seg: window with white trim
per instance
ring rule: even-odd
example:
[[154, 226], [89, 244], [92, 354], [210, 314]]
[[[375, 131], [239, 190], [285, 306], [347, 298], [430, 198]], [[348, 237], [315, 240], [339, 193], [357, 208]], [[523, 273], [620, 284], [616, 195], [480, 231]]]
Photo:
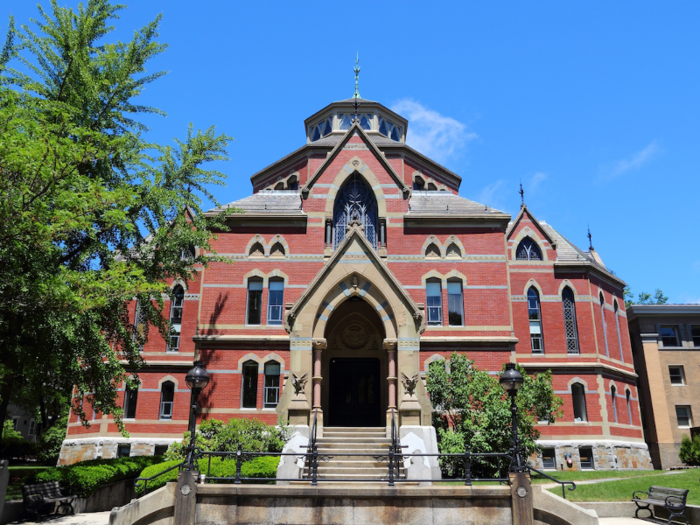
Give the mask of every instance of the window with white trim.
[[540, 354], [544, 353], [543, 333], [542, 328], [541, 308], [539, 295], [537, 291], [534, 287], [530, 287], [527, 294], [528, 302], [528, 313], [531, 345], [532, 353]]
[[676, 413], [678, 425], [679, 428], [688, 428], [692, 427], [692, 420], [691, 407], [686, 405], [679, 405], [675, 407], [676, 409]]
[[583, 385], [579, 383], [573, 383], [571, 386], [573, 408], [574, 410], [574, 418], [575, 422], [587, 422], [587, 415], [585, 394], [585, 390]]
[[265, 363], [264, 372], [264, 408], [275, 408], [279, 401], [280, 380], [281, 368], [279, 363], [275, 361], [270, 361]]
[[671, 384], [676, 385], [686, 385], [685, 379], [684, 368], [682, 365], [676, 365], [674, 366], [669, 366], [669, 373]]
[[170, 322], [172, 327], [172, 331], [170, 335], [170, 340], [167, 349], [169, 351], [178, 351], [179, 349], [181, 329], [184, 299], [184, 290], [181, 285], [177, 285], [173, 291], [173, 298], [171, 303], [170, 318]]
[[175, 384], [171, 381], [164, 381], [161, 386], [161, 396], [159, 416], [159, 420], [172, 420], [174, 400]]
[[268, 314], [267, 325], [281, 325], [283, 320], [284, 306], [284, 280], [279, 278], [274, 278], [269, 280], [268, 288]]
[[428, 325], [442, 325], [442, 299], [441, 284], [440, 280], [434, 279], [426, 281], [426, 299], [427, 319]]
[[241, 408], [257, 408], [257, 397], [258, 375], [258, 363], [254, 361], [250, 360], [243, 364], [242, 375], [242, 399]]
[[448, 314], [448, 321], [450, 326], [463, 326], [464, 322], [463, 303], [463, 298], [462, 281], [454, 279], [447, 282]]

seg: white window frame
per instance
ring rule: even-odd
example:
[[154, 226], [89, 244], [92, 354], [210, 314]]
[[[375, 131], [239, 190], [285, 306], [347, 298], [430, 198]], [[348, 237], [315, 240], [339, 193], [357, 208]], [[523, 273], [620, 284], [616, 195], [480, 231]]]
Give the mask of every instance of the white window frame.
[[[426, 306], [427, 322], [428, 326], [443, 326], [442, 305], [442, 283], [436, 279], [432, 279], [427, 281], [426, 282]], [[429, 295], [428, 291], [430, 284], [437, 285], [439, 290], [439, 295]], [[430, 297], [439, 297], [439, 305], [429, 306], [428, 301]], [[431, 311], [438, 319], [431, 321]]]
[[[691, 406], [687, 405], [676, 405], [675, 410], [676, 408], [676, 413], [678, 428], [682, 428], [684, 429], [691, 428], [693, 425]], [[688, 420], [688, 425], [681, 425], [679, 413], [679, 410], [686, 410], [686, 416]]]
[[[672, 386], [687, 386], [684, 370], [684, 365], [669, 365], [669, 375], [670, 381]], [[674, 383], [671, 371], [671, 369], [678, 369], [680, 373], [680, 377], [681, 381]]]
[[[681, 347], [680, 336], [678, 326], [672, 325], [659, 325], [659, 339], [662, 348], [677, 348]], [[668, 345], [664, 342], [664, 338], [669, 336], [665, 336], [661, 333], [663, 329], [669, 329], [673, 330], [674, 335], [676, 344], [672, 345]]]

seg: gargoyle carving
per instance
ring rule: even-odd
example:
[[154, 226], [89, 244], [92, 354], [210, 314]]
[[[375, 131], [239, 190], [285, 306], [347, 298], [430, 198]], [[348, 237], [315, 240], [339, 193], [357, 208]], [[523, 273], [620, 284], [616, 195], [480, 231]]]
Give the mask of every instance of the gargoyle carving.
[[297, 395], [304, 390], [306, 384], [308, 380], [308, 373], [304, 373], [300, 378], [296, 374], [292, 373], [292, 383], [295, 391], [295, 395]]
[[418, 371], [409, 378], [406, 374], [402, 372], [401, 375], [401, 380], [408, 395], [412, 397], [414, 395], [420, 375]]

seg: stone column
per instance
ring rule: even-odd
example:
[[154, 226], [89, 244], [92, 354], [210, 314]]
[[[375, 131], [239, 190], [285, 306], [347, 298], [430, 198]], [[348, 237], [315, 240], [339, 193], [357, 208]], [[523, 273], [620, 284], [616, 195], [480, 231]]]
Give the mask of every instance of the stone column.
[[397, 410], [397, 374], [396, 363], [397, 341], [396, 339], [385, 339], [383, 342], [383, 349], [387, 352], [388, 360], [388, 375], [387, 379], [388, 385], [388, 406], [386, 423], [387, 435], [390, 438], [392, 414], [394, 414], [396, 418], [396, 424], [399, 425]]
[[313, 393], [312, 410], [310, 424], [312, 424], [314, 415], [316, 412], [317, 426], [317, 437], [323, 437], [323, 414], [321, 405], [322, 387], [322, 353], [327, 347], [327, 340], [324, 338], [312, 339], [313, 355], [313, 372], [312, 381]]

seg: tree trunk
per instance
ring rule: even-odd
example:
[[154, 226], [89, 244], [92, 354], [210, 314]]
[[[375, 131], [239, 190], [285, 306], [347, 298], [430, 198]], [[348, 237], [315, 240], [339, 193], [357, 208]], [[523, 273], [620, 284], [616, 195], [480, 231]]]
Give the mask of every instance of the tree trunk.
[[3, 436], [2, 435], [4, 432], [4, 423], [6, 416], [13, 385], [14, 381], [14, 375], [9, 374], [4, 378], [4, 381], [0, 390], [1, 401], [0, 402], [0, 422], [2, 423], [2, 427], [0, 427], [0, 440]]

